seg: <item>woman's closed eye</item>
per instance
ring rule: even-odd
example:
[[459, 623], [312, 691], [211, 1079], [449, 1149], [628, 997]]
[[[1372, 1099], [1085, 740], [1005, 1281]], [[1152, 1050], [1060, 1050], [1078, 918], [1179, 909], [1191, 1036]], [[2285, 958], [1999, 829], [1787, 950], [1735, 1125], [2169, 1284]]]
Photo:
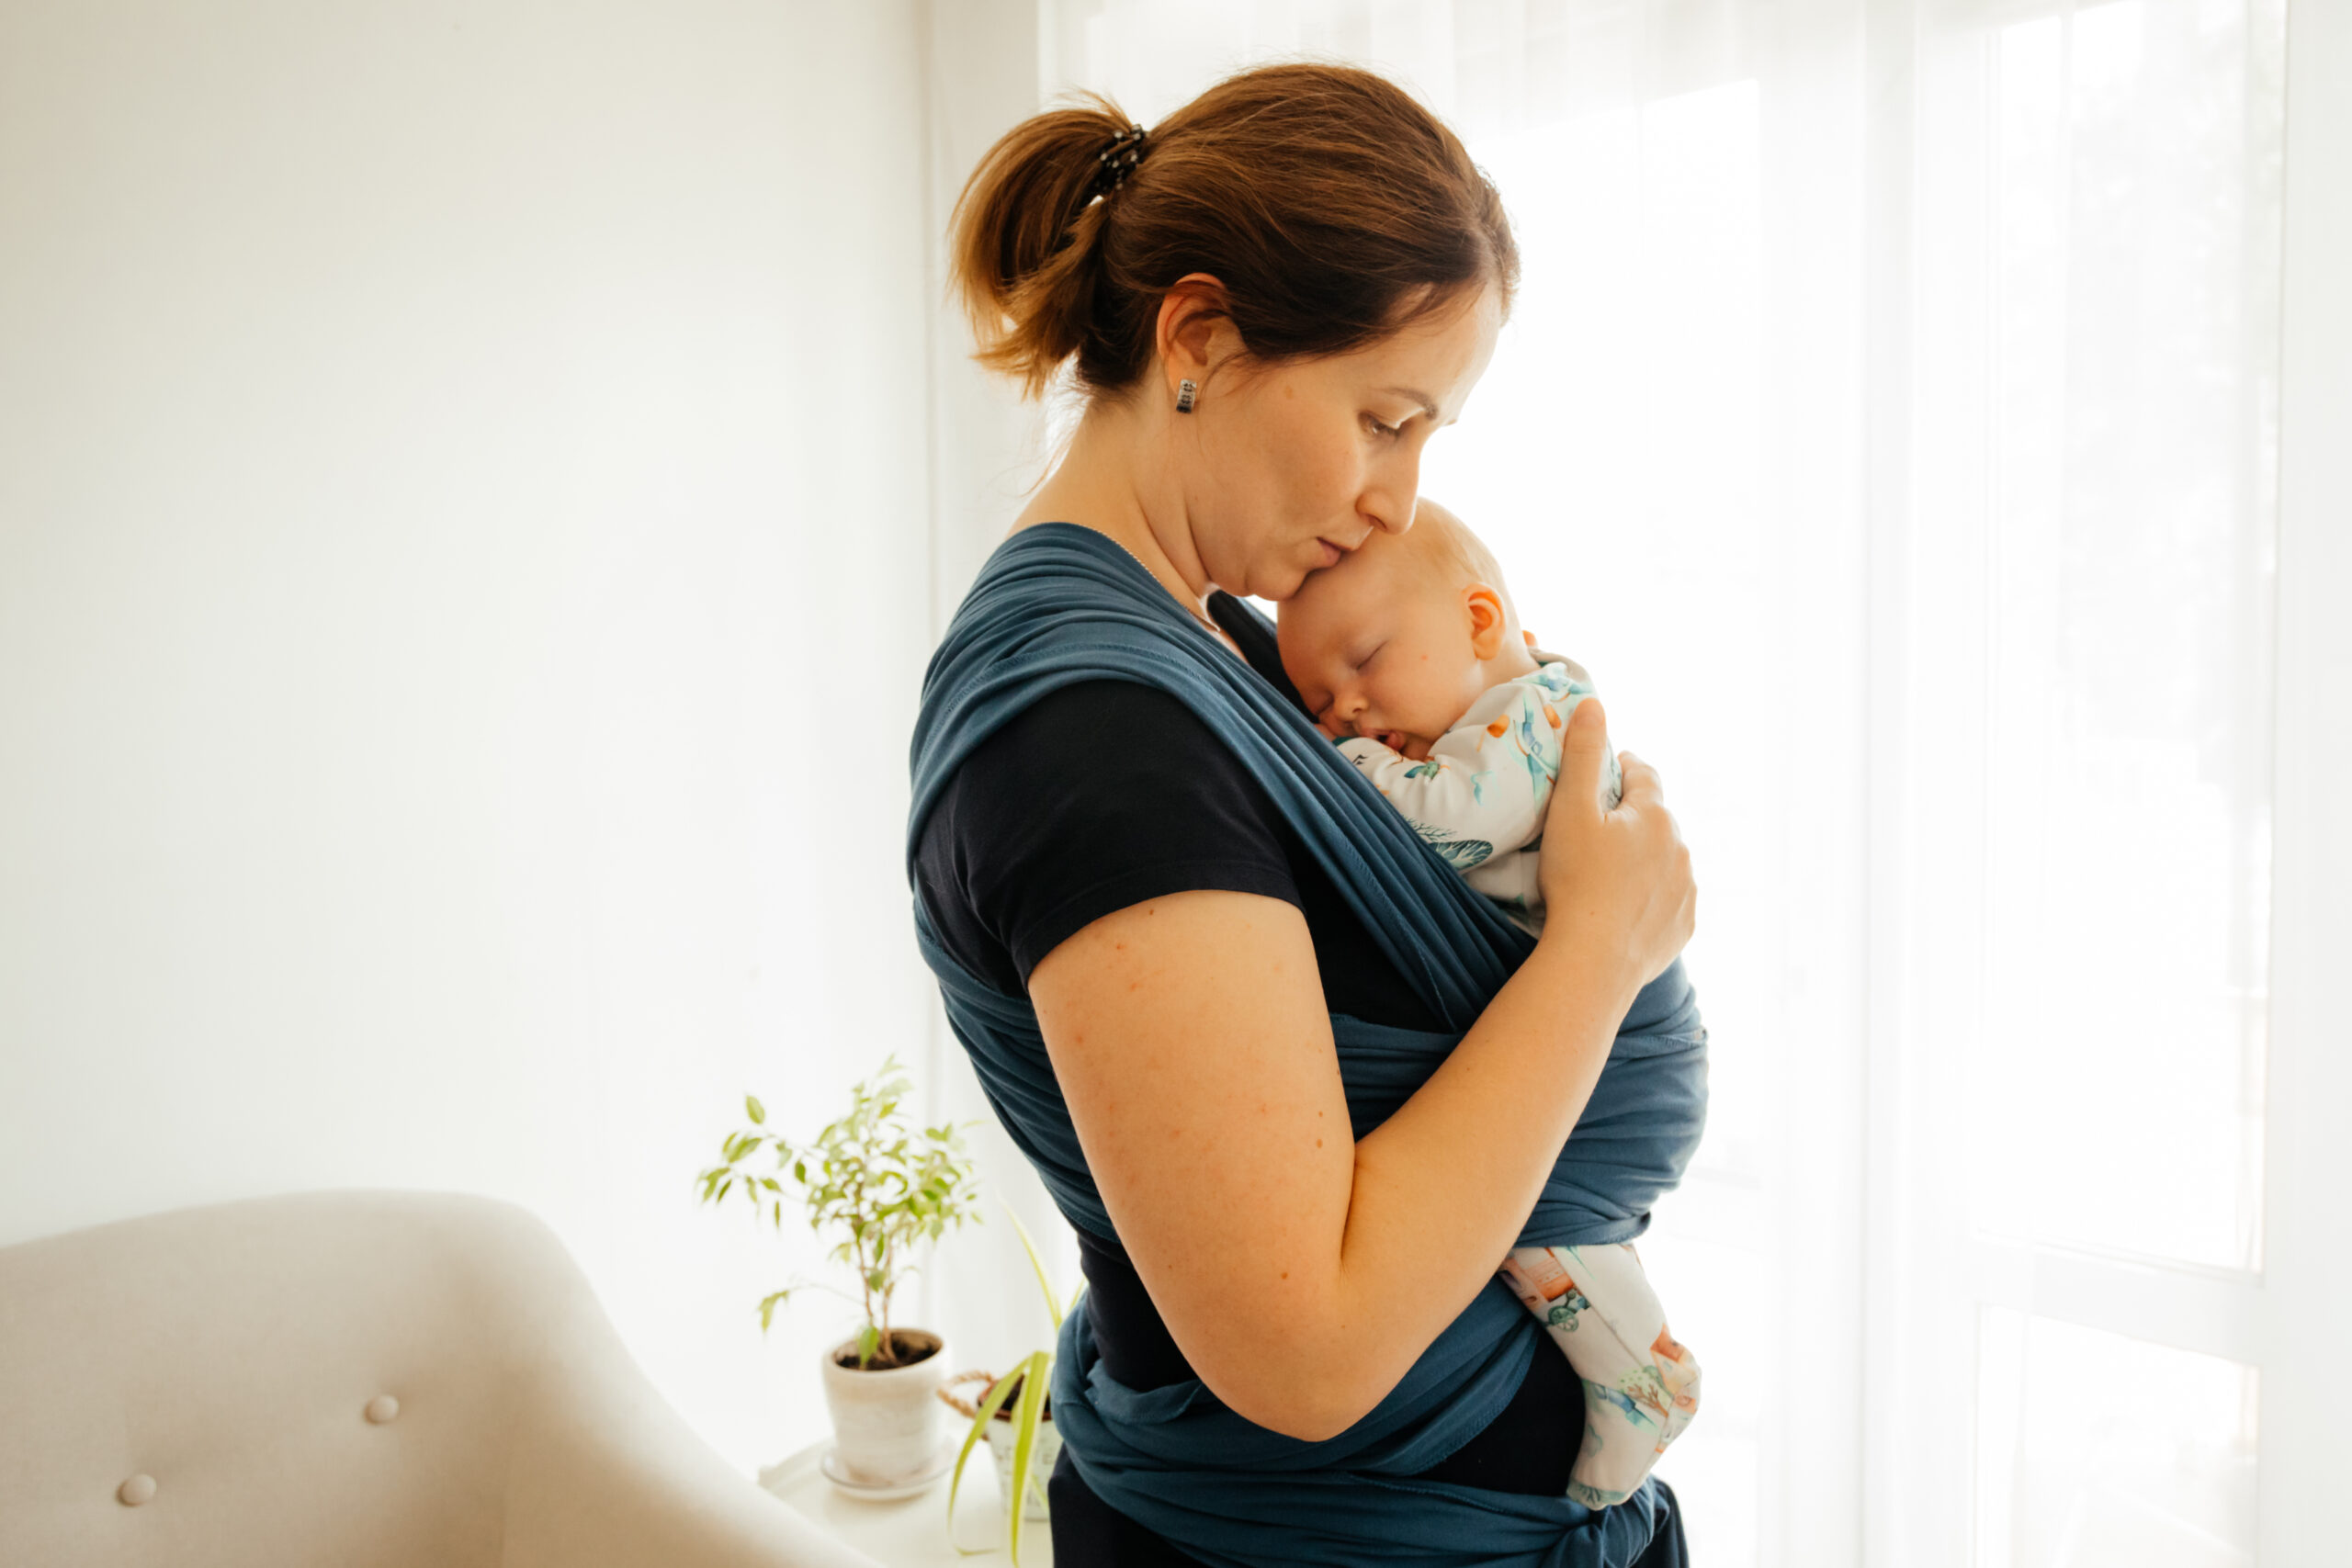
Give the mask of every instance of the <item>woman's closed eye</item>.
[[1401, 434], [1401, 425], [1390, 425], [1384, 423], [1372, 413], [1366, 412], [1363, 417], [1367, 428], [1375, 434], [1392, 439]]

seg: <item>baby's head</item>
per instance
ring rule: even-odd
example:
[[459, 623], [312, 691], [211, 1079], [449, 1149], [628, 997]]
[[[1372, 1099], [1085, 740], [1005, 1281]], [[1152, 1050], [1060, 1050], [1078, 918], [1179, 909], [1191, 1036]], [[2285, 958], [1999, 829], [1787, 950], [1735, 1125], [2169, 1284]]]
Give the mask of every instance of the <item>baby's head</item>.
[[1336, 737], [1366, 736], [1418, 759], [1487, 689], [1537, 670], [1495, 559], [1481, 541], [1452, 513], [1423, 498], [1412, 526], [1400, 536], [1376, 532], [1340, 563], [1310, 574], [1298, 592], [1281, 604], [1278, 627], [1283, 666], [1323, 729]]

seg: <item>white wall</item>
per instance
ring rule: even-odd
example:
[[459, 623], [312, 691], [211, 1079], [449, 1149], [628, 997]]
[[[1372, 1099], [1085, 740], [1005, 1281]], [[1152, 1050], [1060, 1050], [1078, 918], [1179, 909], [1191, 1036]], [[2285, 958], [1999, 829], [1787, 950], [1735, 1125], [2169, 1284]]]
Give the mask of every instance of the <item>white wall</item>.
[[688, 1181], [752, 1088], [792, 1130], [808, 1132], [888, 1049], [921, 1061], [933, 992], [912, 951], [900, 857], [907, 731], [927, 648], [927, 255], [919, 6], [901, 3], [127, 5], [17, 0], [0, 11], [0, 1244], [136, 1213], [267, 1191], [351, 1184], [460, 1189], [512, 1197], [557, 1225], [656, 1382], [739, 1463], [772, 1458], [822, 1430], [813, 1363], [846, 1310], [818, 1297], [761, 1344], [752, 1304], [812, 1251], [694, 1205]]

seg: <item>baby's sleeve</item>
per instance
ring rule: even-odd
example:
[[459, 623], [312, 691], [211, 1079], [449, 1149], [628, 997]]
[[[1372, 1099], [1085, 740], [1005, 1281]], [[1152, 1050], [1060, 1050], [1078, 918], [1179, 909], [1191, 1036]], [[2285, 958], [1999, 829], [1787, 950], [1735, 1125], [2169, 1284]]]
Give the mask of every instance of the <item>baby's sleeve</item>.
[[1535, 684], [1513, 681], [1492, 689], [1433, 745], [1427, 760], [1414, 761], [1372, 739], [1355, 737], [1340, 742], [1340, 750], [1457, 871], [1465, 871], [1493, 856], [1522, 848], [1541, 834], [1549, 794], [1560, 764], [1562, 734], [1577, 697], [1555, 701]]

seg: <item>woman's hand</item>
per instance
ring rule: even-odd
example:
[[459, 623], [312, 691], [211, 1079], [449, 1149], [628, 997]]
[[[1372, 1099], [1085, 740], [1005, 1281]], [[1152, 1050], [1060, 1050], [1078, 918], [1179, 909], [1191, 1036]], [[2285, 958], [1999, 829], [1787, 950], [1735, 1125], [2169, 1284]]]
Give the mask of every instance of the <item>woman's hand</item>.
[[1689, 852], [1665, 803], [1657, 772], [1628, 752], [1621, 753], [1623, 797], [1614, 809], [1603, 807], [1600, 793], [1607, 743], [1606, 718], [1598, 697], [1588, 697], [1573, 710], [1564, 739], [1562, 766], [1549, 805], [1540, 853], [1540, 883], [1547, 908], [1544, 936], [1620, 964], [1629, 995], [1664, 970], [1685, 947], [1694, 930], [1696, 895]]

